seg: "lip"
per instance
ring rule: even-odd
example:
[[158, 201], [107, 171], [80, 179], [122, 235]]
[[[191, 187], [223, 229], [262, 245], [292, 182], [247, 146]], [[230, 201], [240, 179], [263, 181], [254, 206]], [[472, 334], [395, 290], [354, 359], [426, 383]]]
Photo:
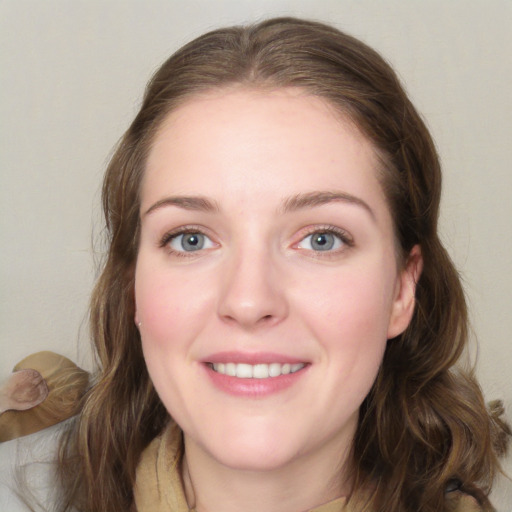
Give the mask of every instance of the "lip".
[[[307, 372], [311, 364], [308, 362], [295, 357], [272, 353], [257, 353], [224, 352], [213, 354], [205, 358], [201, 362], [205, 372], [210, 380], [216, 388], [223, 392], [233, 396], [251, 398], [264, 398], [282, 392], [298, 383]], [[293, 373], [263, 379], [253, 378], [239, 378], [219, 373], [213, 370], [210, 363], [228, 363], [226, 362], [252, 364], [250, 365], [276, 363], [287, 364], [307, 363], [303, 368]]]
[[276, 353], [267, 352], [249, 353], [232, 351], [216, 352], [203, 358], [201, 362], [206, 363], [226, 363], [230, 362], [235, 363], [242, 363], [254, 365], [257, 364], [267, 364], [276, 363], [287, 364], [308, 363], [307, 360]]

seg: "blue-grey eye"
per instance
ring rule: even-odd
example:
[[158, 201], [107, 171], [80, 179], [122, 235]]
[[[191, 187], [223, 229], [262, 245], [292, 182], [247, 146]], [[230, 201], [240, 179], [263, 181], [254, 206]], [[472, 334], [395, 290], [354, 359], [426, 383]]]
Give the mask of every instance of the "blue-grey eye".
[[195, 232], [191, 232], [187, 233], [183, 233], [179, 234], [172, 238], [169, 245], [174, 251], [183, 252], [189, 252], [198, 251], [203, 249], [212, 247], [214, 245], [209, 238], [205, 235], [201, 233]]
[[337, 249], [341, 247], [343, 243], [342, 239], [337, 235], [333, 233], [327, 232], [315, 232], [305, 237], [300, 243], [298, 247], [302, 249], [306, 249], [316, 251], [329, 251]]

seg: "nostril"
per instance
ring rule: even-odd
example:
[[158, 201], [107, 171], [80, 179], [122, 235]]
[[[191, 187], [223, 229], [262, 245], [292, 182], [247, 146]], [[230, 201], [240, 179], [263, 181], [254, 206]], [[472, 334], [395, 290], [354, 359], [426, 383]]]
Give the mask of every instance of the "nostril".
[[268, 314], [268, 315], [261, 316], [261, 317], [256, 323], [256, 325], [263, 326], [271, 326], [278, 322], [279, 321], [277, 316], [272, 314]]

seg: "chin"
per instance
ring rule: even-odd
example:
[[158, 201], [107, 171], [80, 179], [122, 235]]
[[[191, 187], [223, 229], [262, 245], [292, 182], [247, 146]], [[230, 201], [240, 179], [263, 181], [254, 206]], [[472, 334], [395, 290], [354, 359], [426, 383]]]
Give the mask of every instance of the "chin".
[[240, 428], [223, 429], [219, 435], [210, 436], [203, 442], [199, 443], [208, 454], [223, 465], [233, 469], [247, 471], [269, 471], [276, 470], [285, 466], [294, 460], [299, 454], [301, 450], [300, 443], [294, 442], [294, 438], [290, 437], [291, 428], [281, 429], [271, 426], [264, 428], [248, 428], [244, 429], [241, 425]]
[[297, 454], [296, 450], [283, 450], [282, 445], [278, 451], [274, 446], [267, 445], [263, 451], [259, 445], [247, 446], [233, 446], [228, 450], [224, 450], [218, 454], [218, 460], [224, 465], [235, 470], [260, 472], [278, 470], [286, 466], [293, 461]]

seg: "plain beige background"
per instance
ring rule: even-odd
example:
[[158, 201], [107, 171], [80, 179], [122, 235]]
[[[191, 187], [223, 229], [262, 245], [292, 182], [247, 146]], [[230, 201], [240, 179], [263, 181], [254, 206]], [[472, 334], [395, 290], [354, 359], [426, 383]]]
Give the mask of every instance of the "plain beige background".
[[[512, 416], [511, 272], [512, 255], [512, 150], [512, 0], [379, 1], [349, 0], [198, 1], [156, 0], [0, 0], [0, 173], [0, 378], [7, 374], [18, 360], [34, 351], [50, 349], [66, 355], [85, 367], [90, 368], [86, 320], [87, 302], [96, 271], [92, 240], [102, 234], [98, 202], [101, 178], [109, 153], [136, 111], [145, 84], [151, 73], [174, 49], [208, 29], [278, 15], [298, 15], [330, 22], [362, 39], [383, 53], [399, 72], [415, 104], [424, 115], [439, 147], [445, 174], [441, 224], [444, 241], [457, 264], [466, 286], [474, 330], [479, 342], [478, 371], [487, 399], [503, 398]], [[497, 503], [501, 512], [511, 512], [512, 493], [503, 482], [497, 492]]]

